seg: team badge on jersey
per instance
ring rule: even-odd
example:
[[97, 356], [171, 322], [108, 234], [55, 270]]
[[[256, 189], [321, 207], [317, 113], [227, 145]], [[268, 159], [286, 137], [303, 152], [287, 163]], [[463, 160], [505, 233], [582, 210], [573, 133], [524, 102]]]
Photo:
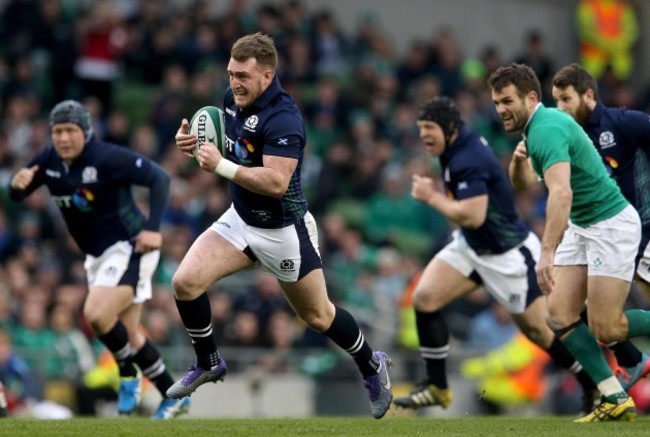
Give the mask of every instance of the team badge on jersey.
[[605, 131], [600, 134], [599, 139], [599, 144], [601, 148], [602, 149], [606, 149], [617, 145], [613, 134], [611, 131]]
[[252, 115], [245, 121], [244, 125], [244, 129], [254, 132], [259, 122], [259, 119], [257, 115]]
[[82, 173], [82, 183], [92, 183], [97, 182], [98, 178], [97, 173], [97, 169], [94, 167], [90, 166], [85, 168], [84, 169]]

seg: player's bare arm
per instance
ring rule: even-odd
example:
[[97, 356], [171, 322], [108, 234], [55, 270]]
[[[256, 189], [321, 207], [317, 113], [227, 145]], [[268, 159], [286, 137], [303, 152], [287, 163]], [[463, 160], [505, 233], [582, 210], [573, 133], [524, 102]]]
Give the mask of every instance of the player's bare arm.
[[464, 228], [473, 229], [479, 228], [485, 221], [487, 213], [488, 199], [488, 195], [482, 195], [460, 200], [451, 199], [435, 189], [433, 179], [413, 174], [411, 196], [437, 210], [447, 218], [460, 226]]
[[514, 189], [518, 191], [525, 190], [532, 187], [538, 183], [539, 179], [533, 169], [524, 142], [520, 141], [515, 150], [509, 166], [509, 176]]
[[553, 165], [544, 172], [544, 180], [549, 192], [547, 204], [546, 224], [542, 241], [540, 260], [537, 265], [537, 279], [542, 290], [546, 293], [552, 292], [554, 284], [552, 272], [554, 261], [555, 250], [561, 241], [568, 224], [569, 217], [573, 195], [570, 183], [570, 162], [561, 162]]
[[[297, 166], [297, 159], [267, 155], [263, 158], [264, 167], [247, 167], [236, 165], [236, 171], [231, 180], [241, 186], [255, 193], [277, 198], [282, 197], [288, 188], [291, 178]], [[211, 172], [215, 172], [221, 161], [224, 159], [218, 149], [207, 143], [202, 143], [196, 156], [200, 166], [205, 170]]]

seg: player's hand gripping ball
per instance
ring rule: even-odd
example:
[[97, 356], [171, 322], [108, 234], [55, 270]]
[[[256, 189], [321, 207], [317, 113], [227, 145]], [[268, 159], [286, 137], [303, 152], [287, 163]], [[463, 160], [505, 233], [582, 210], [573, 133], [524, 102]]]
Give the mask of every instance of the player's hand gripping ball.
[[[193, 116], [189, 124], [189, 133], [197, 137], [198, 144], [207, 142], [217, 147], [221, 154], [225, 156], [227, 140], [225, 132], [225, 122], [224, 113], [220, 108], [213, 106], [205, 106], [197, 111]], [[195, 158], [197, 157], [198, 147], [193, 150]]]

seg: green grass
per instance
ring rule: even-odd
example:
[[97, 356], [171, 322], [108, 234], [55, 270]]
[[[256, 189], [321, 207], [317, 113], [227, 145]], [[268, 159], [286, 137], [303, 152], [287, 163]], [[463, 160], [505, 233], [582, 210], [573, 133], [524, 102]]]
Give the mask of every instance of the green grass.
[[192, 436], [200, 437], [211, 436], [361, 436], [472, 436], [528, 437], [545, 436], [561, 437], [580, 436], [598, 437], [602, 436], [613, 437], [649, 435], [650, 429], [650, 418], [640, 417], [633, 423], [620, 423], [616, 422], [589, 424], [573, 424], [571, 417], [533, 418], [495, 417], [476, 417], [457, 419], [439, 419], [428, 417], [390, 417], [380, 420], [369, 418], [339, 418], [332, 417], [307, 419], [179, 419], [174, 421], [160, 422], [142, 418], [118, 419], [76, 419], [61, 421], [22, 419], [0, 419], [0, 435], [5, 436], [136, 436], [141, 437]]

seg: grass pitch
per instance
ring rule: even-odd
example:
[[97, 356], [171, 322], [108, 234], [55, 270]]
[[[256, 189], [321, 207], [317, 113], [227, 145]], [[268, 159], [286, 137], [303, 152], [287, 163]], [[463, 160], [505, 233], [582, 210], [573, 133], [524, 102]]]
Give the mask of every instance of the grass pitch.
[[93, 437], [108, 436], [166, 437], [192, 436], [196, 437], [215, 436], [395, 436], [477, 436], [524, 437], [541, 436], [568, 437], [572, 436], [613, 437], [650, 435], [650, 418], [640, 417], [634, 423], [622, 423], [616, 422], [585, 424], [573, 423], [571, 417], [533, 418], [499, 417], [472, 417], [456, 419], [439, 419], [428, 417], [387, 417], [383, 419], [330, 417], [306, 419], [181, 419], [165, 422], [142, 418], [82, 419], [60, 420], [0, 419], [0, 436], [89, 436]]

